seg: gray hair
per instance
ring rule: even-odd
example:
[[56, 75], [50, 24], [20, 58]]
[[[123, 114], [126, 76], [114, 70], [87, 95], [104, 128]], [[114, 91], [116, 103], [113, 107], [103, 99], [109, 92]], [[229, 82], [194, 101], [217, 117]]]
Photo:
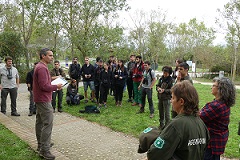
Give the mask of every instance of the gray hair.
[[231, 107], [235, 104], [236, 94], [236, 89], [234, 84], [230, 79], [226, 77], [223, 77], [219, 78], [217, 77], [213, 79], [213, 82], [217, 82], [218, 84], [218, 89], [220, 97], [220, 101], [224, 102], [227, 106]]
[[42, 49], [41, 49], [39, 53], [40, 59], [42, 59], [42, 56], [45, 55], [46, 56], [48, 51], [52, 51], [50, 49], [46, 48]]

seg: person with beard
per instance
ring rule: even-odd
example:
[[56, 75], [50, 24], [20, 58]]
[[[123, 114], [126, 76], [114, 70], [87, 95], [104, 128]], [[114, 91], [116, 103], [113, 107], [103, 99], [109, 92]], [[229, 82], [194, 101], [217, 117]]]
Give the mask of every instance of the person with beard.
[[79, 82], [81, 77], [80, 70], [81, 72], [81, 67], [79, 63], [78, 62], [78, 58], [76, 57], [74, 57], [72, 61], [72, 64], [70, 64], [69, 71], [70, 72], [68, 72], [71, 79], [75, 79], [77, 84], [77, 88], [78, 90]]
[[[56, 90], [58, 91], [54, 91], [52, 94], [52, 106], [54, 110], [55, 113], [56, 103], [56, 97], [59, 97], [57, 98], [58, 100], [57, 104], [58, 110], [58, 112], [61, 112], [59, 113], [63, 112], [62, 109], [62, 105], [63, 91], [61, 90]], [[60, 62], [57, 60], [55, 60], [54, 63], [54, 67], [51, 71], [50, 73], [52, 80], [54, 80], [60, 77], [61, 77], [65, 78], [66, 76], [63, 70], [60, 66]]]
[[139, 106], [141, 107], [142, 106], [141, 91], [142, 93], [141, 89], [138, 88], [141, 82], [143, 75], [144, 68], [144, 64], [142, 60], [142, 58], [139, 54], [137, 57], [136, 55], [135, 67], [134, 65], [133, 72], [133, 77], [132, 75], [133, 82], [134, 98], [134, 103], [133, 101], [132, 106], [140, 105]]
[[156, 88], [158, 95], [158, 100], [159, 118], [159, 123], [160, 121], [159, 129], [163, 129], [166, 124], [170, 121], [170, 107], [171, 93], [171, 89], [173, 85], [173, 81], [171, 76], [172, 72], [172, 67], [166, 66], [165, 65], [162, 69], [163, 73], [162, 77], [159, 80], [158, 85], [157, 83]]
[[135, 60], [136, 56], [132, 54], [130, 57], [130, 60], [127, 65], [127, 73], [128, 71], [127, 83], [128, 97], [129, 97], [128, 102], [131, 102], [132, 104], [134, 96], [133, 87], [133, 78], [132, 80], [133, 73], [133, 69], [135, 65]]

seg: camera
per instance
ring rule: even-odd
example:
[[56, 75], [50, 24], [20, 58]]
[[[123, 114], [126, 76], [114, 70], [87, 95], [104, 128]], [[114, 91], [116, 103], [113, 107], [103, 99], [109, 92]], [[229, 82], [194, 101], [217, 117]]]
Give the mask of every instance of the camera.
[[148, 85], [148, 80], [149, 79], [145, 78], [144, 77], [143, 84]]
[[135, 74], [134, 73], [133, 78], [140, 78], [142, 76], [139, 74]]
[[11, 74], [7, 74], [7, 77], [8, 79], [12, 79], [13, 78]]

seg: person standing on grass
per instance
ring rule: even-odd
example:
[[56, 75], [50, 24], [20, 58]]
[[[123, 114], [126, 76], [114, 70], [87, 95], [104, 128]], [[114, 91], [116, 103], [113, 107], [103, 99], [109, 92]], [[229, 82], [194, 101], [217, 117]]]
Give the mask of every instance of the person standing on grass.
[[163, 73], [162, 77], [159, 80], [158, 85], [157, 83], [156, 88], [158, 95], [158, 100], [159, 118], [159, 123], [160, 121], [159, 129], [161, 129], [162, 130], [166, 124], [168, 124], [170, 120], [170, 106], [171, 92], [171, 88], [173, 85], [173, 81], [171, 76], [172, 72], [172, 67], [166, 66], [165, 65], [162, 69]]
[[146, 95], [148, 100], [150, 113], [150, 118], [153, 118], [154, 114], [154, 107], [153, 103], [152, 94], [153, 90], [152, 89], [155, 84], [156, 80], [156, 76], [154, 71], [150, 68], [151, 63], [149, 61], [145, 61], [144, 64], [144, 68], [143, 77], [139, 86], [138, 85], [138, 89], [142, 91], [141, 95], [142, 97], [142, 105], [138, 113], [142, 113], [144, 112], [144, 108], [146, 103]]
[[96, 66], [94, 70], [94, 79], [95, 91], [95, 95], [97, 102], [98, 103], [99, 103], [100, 87], [100, 73], [104, 70], [103, 66], [103, 62], [102, 59], [99, 59], [96, 64]]
[[103, 65], [104, 69], [100, 74], [100, 94], [99, 107], [101, 107], [103, 103], [104, 107], [108, 106], [107, 105], [106, 103], [107, 101], [107, 97], [109, 93], [110, 85], [111, 87], [111, 82], [113, 77], [111, 76], [113, 76], [108, 63], [104, 63]]
[[18, 71], [12, 64], [12, 57], [6, 55], [5, 60], [6, 65], [0, 69], [1, 81], [0, 87], [1, 93], [1, 112], [4, 114], [6, 114], [6, 102], [8, 94], [8, 93], [10, 94], [11, 104], [11, 116], [20, 116], [19, 112], [18, 114], [17, 111], [16, 106], [16, 102], [19, 85], [19, 75]]
[[[55, 60], [54, 63], [54, 67], [51, 71], [50, 73], [51, 75], [52, 80], [54, 80], [60, 77], [61, 77], [65, 78], [66, 76], [62, 68], [60, 68], [60, 62], [57, 60]], [[52, 94], [52, 105], [55, 113], [56, 103], [56, 98], [58, 95], [58, 102], [57, 104], [58, 108], [58, 112], [60, 112], [61, 114], [62, 110], [62, 105], [63, 91], [61, 90], [56, 90], [58, 91], [54, 91]]]
[[50, 73], [47, 66], [49, 64], [53, 61], [53, 53], [50, 49], [46, 48], [45, 48], [40, 51], [39, 56], [40, 54], [40, 61], [36, 66], [34, 70], [33, 83], [33, 89], [34, 101], [36, 105], [36, 123], [35, 127], [38, 146], [37, 150], [39, 151], [39, 155], [45, 158], [46, 159], [55, 159], [55, 157], [50, 151], [50, 147], [52, 131], [53, 123], [53, 110], [51, 102], [52, 98], [52, 92], [57, 90], [61, 90], [62, 88], [62, 84], [52, 85], [51, 84], [51, 78]]
[[199, 99], [198, 94], [196, 90], [193, 85], [191, 85], [188, 81], [180, 82], [173, 86], [171, 90], [172, 94], [171, 102], [173, 106], [173, 109], [179, 114], [175, 118], [170, 121], [167, 126], [163, 129], [159, 135], [150, 147], [147, 152], [147, 160], [155, 160], [159, 159], [164, 160], [203, 160], [205, 151], [207, 147], [210, 138], [208, 130], [206, 126], [199, 116]]
[[91, 92], [91, 96], [92, 96], [91, 98], [92, 102], [96, 103], [95, 98], [95, 93], [94, 78], [95, 78], [94, 75], [94, 67], [89, 61], [89, 57], [85, 57], [85, 64], [82, 66], [81, 73], [83, 79], [84, 91], [85, 103], [89, 102], [88, 101], [88, 97], [87, 93], [88, 87], [89, 85]]
[[138, 88], [142, 79], [143, 75], [144, 67], [143, 63], [142, 58], [141, 56], [136, 56], [135, 65], [133, 69], [133, 77], [132, 75], [133, 82], [134, 98], [134, 103], [133, 101], [132, 106], [140, 105], [139, 106], [140, 108], [142, 105], [142, 103], [141, 90], [139, 89]]
[[33, 86], [33, 78], [34, 70], [35, 66], [39, 63], [37, 62], [34, 63], [34, 68], [30, 71], [27, 73], [26, 80], [27, 87], [30, 94], [29, 98], [30, 102], [29, 107], [29, 112], [28, 116], [33, 116], [31, 115], [36, 114], [36, 108], [35, 104], [33, 100], [33, 90], [32, 92]]
[[[178, 67], [178, 75], [175, 81], [175, 84], [186, 80], [187, 81], [189, 81], [192, 85], [193, 83], [193, 82], [191, 78], [188, 73], [189, 69], [189, 65], [185, 62], [183, 62], [179, 64]], [[172, 119], [173, 118], [177, 116], [177, 113], [173, 110], [171, 111], [172, 115]]]
[[127, 76], [127, 70], [125, 66], [123, 64], [123, 60], [118, 60], [118, 64], [114, 73], [115, 85], [115, 98], [116, 106], [122, 106], [122, 102], [123, 94], [124, 87]]
[[75, 79], [76, 80], [77, 88], [78, 90], [79, 82], [81, 77], [80, 73], [81, 67], [79, 63], [78, 62], [78, 58], [76, 57], [74, 57], [72, 61], [72, 64], [70, 64], [68, 74], [69, 72], [69, 75], [71, 79]]
[[128, 102], [134, 103], [133, 102], [134, 95], [133, 88], [133, 78], [132, 80], [133, 73], [133, 69], [135, 65], [135, 59], [136, 57], [133, 53], [130, 57], [130, 60], [127, 65], [128, 76], [127, 79], [127, 84], [128, 98], [129, 96]]
[[228, 126], [230, 121], [230, 107], [231, 107], [235, 104], [236, 96], [236, 90], [235, 86], [232, 81], [228, 78], [224, 77], [220, 78], [214, 78], [213, 81], [212, 90], [211, 92], [214, 97], [213, 101], [208, 103], [201, 109], [200, 113], [200, 117], [206, 125], [208, 128], [211, 137], [210, 142], [205, 153], [204, 160], [220, 160], [220, 155], [223, 154], [228, 140], [229, 132]]

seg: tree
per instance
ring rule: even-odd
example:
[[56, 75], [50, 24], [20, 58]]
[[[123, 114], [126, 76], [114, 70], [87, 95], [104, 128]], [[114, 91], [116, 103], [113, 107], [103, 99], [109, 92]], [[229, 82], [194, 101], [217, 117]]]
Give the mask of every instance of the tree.
[[16, 67], [20, 66], [20, 62], [26, 51], [26, 49], [23, 45], [22, 43], [20, 34], [19, 34], [12, 32], [2, 32], [0, 35], [0, 57], [5, 58], [3, 57], [10, 56], [13, 58]]
[[219, 8], [218, 10], [221, 16], [221, 24], [219, 20], [219, 18], [217, 22], [219, 23], [220, 27], [225, 29], [227, 32], [227, 34], [226, 39], [229, 46], [231, 46], [232, 50], [233, 63], [232, 70], [232, 79], [234, 82], [236, 75], [236, 71], [238, 60], [239, 54], [240, 40], [240, 1], [238, 0], [231, 0], [223, 7], [225, 8], [221, 11]]

